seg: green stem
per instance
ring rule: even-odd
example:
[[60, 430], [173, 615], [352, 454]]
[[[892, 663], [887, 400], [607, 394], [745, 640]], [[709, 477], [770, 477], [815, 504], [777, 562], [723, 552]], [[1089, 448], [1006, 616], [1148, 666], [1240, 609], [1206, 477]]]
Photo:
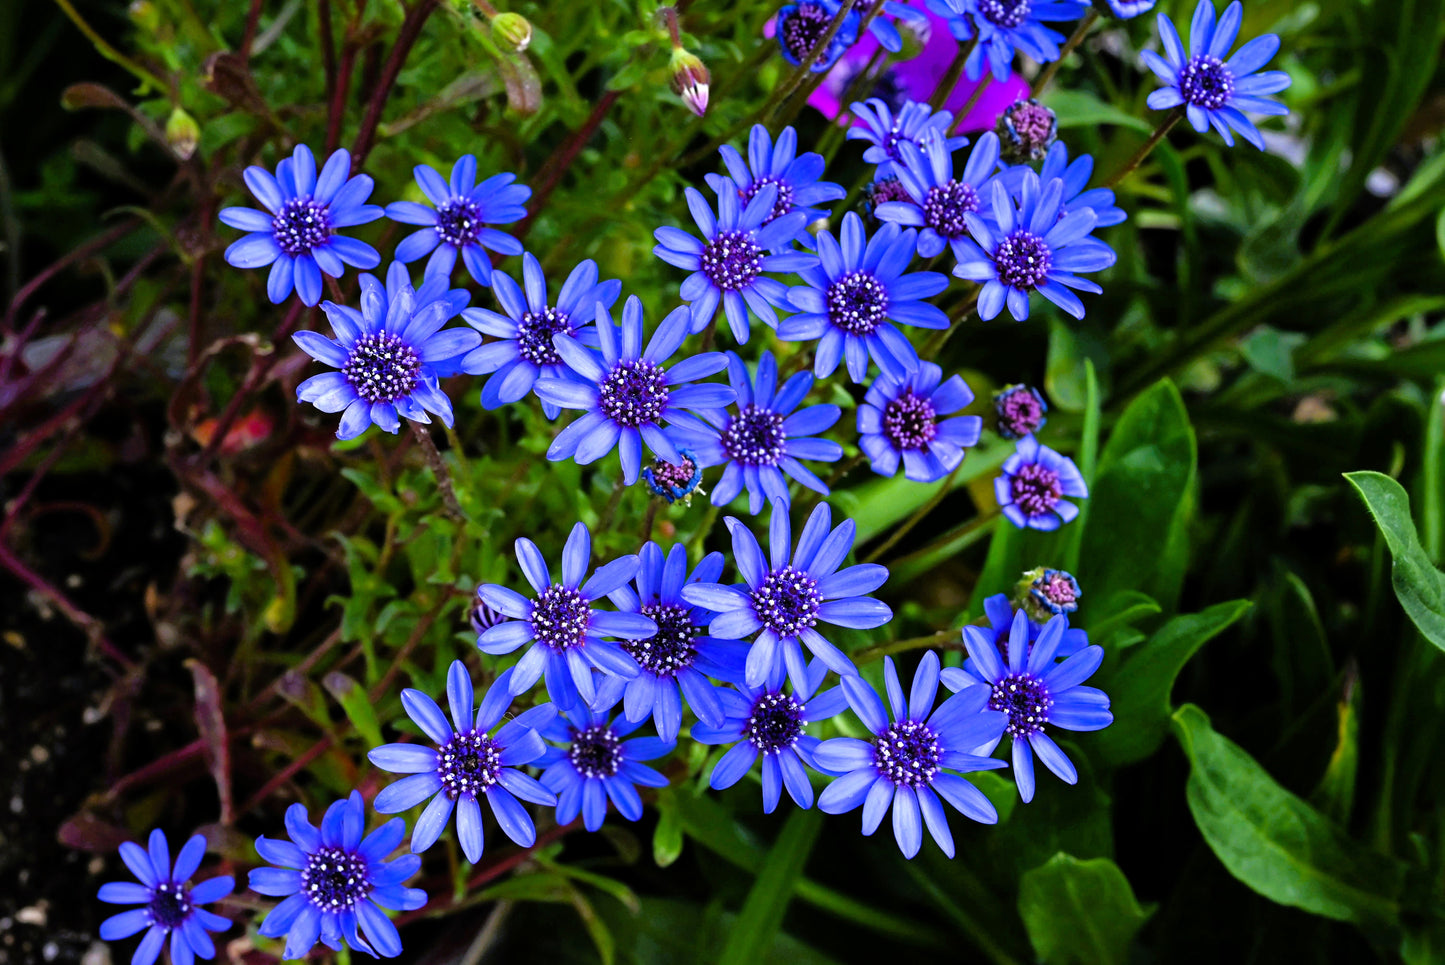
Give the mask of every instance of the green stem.
[[977, 44], [976, 37], [965, 46], [959, 47], [955, 57], [936, 86], [928, 102], [931, 109], [938, 110], [947, 102], [962, 75], [966, 61]]
[[[807, 75], [814, 73], [812, 69], [832, 42], [853, 10], [850, 2], [839, 3], [839, 9], [825, 32], [787, 78], [772, 93], [759, 114], [765, 118], [775, 112], [778, 107], [784, 104], [803, 84]], [[819, 71], [821, 75], [827, 71]]]
[[1118, 184], [1121, 180], [1135, 170], [1185, 114], [1185, 109], [1182, 105], [1173, 109], [1159, 125], [1146, 141], [1124, 165], [1100, 186], [1111, 188]]
[[855, 664], [865, 664], [889, 655], [911, 650], [942, 646], [947, 639], [959, 637], [959, 630], [941, 630], [932, 634], [883, 644], [860, 651], [853, 655]]
[[157, 92], [164, 93], [168, 91], [168, 86], [153, 74], [123, 55], [102, 38], [80, 15], [68, 0], [53, 0], [87, 38], [101, 55], [122, 67], [143, 82], [155, 88]]
[[464, 520], [465, 516], [457, 500], [448, 468], [428, 429], [418, 422], [407, 420], [413, 435], [436, 479], [438, 488], [449, 515], [459, 520]]
[[957, 467], [942, 481], [937, 490], [929, 500], [917, 510], [898, 528], [890, 535], [888, 539], [864, 560], [868, 563], [874, 563], [909, 532], [951, 492], [954, 479], [962, 466], [961, 461]]
[[1091, 7], [1060, 51], [1059, 57], [1048, 65], [1035, 81], [1031, 89], [1030, 96], [1037, 98], [1047, 87], [1057, 73], [1066, 57], [1077, 48], [1100, 17], [1097, 9]]

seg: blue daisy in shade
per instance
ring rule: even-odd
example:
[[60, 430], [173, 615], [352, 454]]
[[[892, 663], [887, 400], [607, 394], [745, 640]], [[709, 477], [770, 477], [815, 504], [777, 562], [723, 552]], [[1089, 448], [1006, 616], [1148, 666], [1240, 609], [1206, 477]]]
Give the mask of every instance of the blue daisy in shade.
[[[841, 8], [837, 0], [800, 0], [783, 6], [778, 11], [776, 19], [776, 34], [784, 60], [792, 66], [799, 66], [829, 31]], [[816, 74], [828, 70], [857, 39], [860, 17], [855, 8], [847, 14], [840, 28], [809, 69]]]
[[449, 427], [453, 424], [453, 409], [447, 396], [439, 389], [437, 365], [449, 370], [452, 360], [480, 345], [481, 335], [466, 327], [442, 329], [466, 302], [445, 292], [446, 282], [423, 286], [424, 303], [406, 278], [404, 267], [388, 273], [390, 290], [369, 274], [361, 275], [361, 311], [327, 301], [322, 304], [336, 339], [311, 331], [295, 332], [292, 339], [311, 357], [338, 370], [310, 377], [297, 387], [298, 402], [309, 402], [322, 412], [342, 412], [336, 436], [343, 440], [357, 437], [372, 424], [396, 434], [402, 417], [421, 423], [430, 423], [429, 411]]
[[690, 187], [685, 189], [688, 206], [702, 234], [701, 240], [686, 231], [666, 225], [653, 232], [659, 244], [652, 249], [657, 256], [668, 263], [693, 273], [680, 285], [680, 296], [688, 304], [692, 332], [700, 332], [713, 320], [721, 303], [736, 341], [744, 344], [750, 335], [749, 310], [767, 325], [776, 329], [778, 321], [774, 306], [787, 307], [787, 287], [764, 272], [795, 272], [818, 264], [814, 254], [784, 249], [805, 230], [810, 215], [801, 209], [775, 217], [780, 191], [778, 183], [764, 184], [743, 206], [741, 193], [732, 179], [718, 177], [715, 186], [719, 207], [717, 217], [701, 193]]
[[901, 461], [907, 478], [916, 482], [933, 482], [953, 472], [963, 461], [966, 448], [978, 444], [983, 422], [980, 416], [957, 416], [945, 418], [969, 405], [975, 396], [957, 373], [944, 382], [940, 366], [930, 362], [922, 362], [901, 377], [883, 373], [874, 380], [858, 409], [859, 446], [868, 457], [874, 472], [884, 476], [894, 476]]
[[478, 649], [492, 655], [510, 654], [527, 643], [534, 643], [513, 668], [508, 689], [513, 696], [529, 691], [544, 674], [547, 692], [559, 710], [568, 710], [580, 703], [591, 705], [596, 695], [593, 671], [630, 679], [640, 672], [636, 661], [620, 646], [603, 638], [642, 639], [657, 634], [657, 624], [645, 615], [597, 610], [593, 605], [634, 578], [640, 562], [636, 555], [623, 556], [599, 567], [590, 577], [592, 540], [587, 526], [579, 521], [573, 528], [563, 549], [561, 580], [555, 583], [542, 553], [530, 539], [518, 538], [514, 546], [523, 574], [537, 595], [531, 600], [504, 586], [484, 583], [477, 591], [482, 601], [511, 620], [487, 629], [478, 638]]
[[982, 284], [977, 303], [979, 318], [990, 321], [1006, 307], [1016, 321], [1028, 319], [1030, 295], [1035, 290], [1074, 318], [1083, 318], [1085, 305], [1071, 289], [1096, 293], [1103, 291], [1095, 282], [1079, 277], [1078, 272], [1103, 270], [1117, 260], [1113, 248], [1089, 236], [1099, 217], [1093, 208], [1081, 207], [1061, 217], [1063, 181], [1056, 178], [1041, 188], [1040, 181], [1032, 171], [1023, 172], [1017, 205], [1001, 180], [992, 185], [991, 209], [994, 221], [992, 225], [972, 213], [966, 216], [972, 238], [964, 239], [954, 275]]
[[525, 204], [531, 196], [531, 188], [515, 184], [515, 175], [502, 172], [476, 183], [477, 163], [473, 155], [464, 155], [453, 166], [449, 183], [428, 165], [417, 165], [414, 172], [416, 182], [433, 207], [410, 201], [393, 202], [386, 207], [385, 216], [399, 223], [424, 226], [397, 245], [395, 259], [409, 263], [431, 253], [424, 274], [451, 276], [459, 254], [471, 276], [480, 285], [491, 284], [492, 268], [486, 249], [504, 255], [519, 255], [523, 250], [521, 241], [488, 225], [512, 223], [526, 215]]
[[190, 886], [206, 851], [206, 838], [197, 834], [187, 841], [171, 865], [167, 837], [157, 828], [150, 833], [147, 850], [130, 841], [120, 845], [121, 858], [139, 882], [110, 882], [101, 886], [98, 896], [103, 903], [143, 906], [111, 916], [101, 923], [98, 936], [105, 941], [124, 939], [144, 930], [145, 934], [133, 955], [132, 965], [152, 965], [169, 936], [171, 965], [188, 965], [197, 957], [211, 960], [216, 952], [210, 933], [230, 930], [233, 922], [200, 907], [231, 895], [235, 884], [231, 876], [217, 876]]
[[813, 376], [808, 372], [796, 373], [779, 389], [777, 363], [771, 352], [764, 351], [759, 360], [755, 381], [750, 378], [746, 365], [736, 353], [728, 352], [728, 372], [738, 403], [737, 412], [719, 410], [701, 413], [720, 430], [715, 435], [687, 442], [704, 466], [727, 465], [712, 491], [713, 505], [725, 506], [747, 488], [750, 513], [756, 515], [767, 500], [789, 500], [788, 477], [826, 497], [830, 489], [799, 460], [833, 462], [842, 457], [842, 446], [834, 441], [812, 437], [832, 427], [840, 419], [841, 409], [834, 404], [821, 404], [794, 411], [813, 385]]
[[295, 803], [286, 811], [285, 824], [290, 841], [258, 837], [255, 846], [262, 859], [277, 867], [254, 868], [249, 875], [250, 888], [262, 895], [286, 898], [261, 921], [259, 933], [268, 938], [286, 937], [283, 960], [301, 959], [319, 942], [338, 952], [344, 941], [351, 949], [374, 956], [395, 957], [403, 951], [399, 933], [382, 909], [413, 911], [427, 904], [426, 892], [402, 885], [420, 869], [420, 858], [412, 854], [385, 861], [405, 837], [405, 821], [396, 817], [364, 837], [365, 815], [361, 794], [353, 790], [348, 799], [335, 802], [327, 809], [319, 830], [309, 822], [306, 806]]
[[920, 149], [930, 141], [941, 141], [949, 155], [968, 144], [967, 137], [948, 137], [955, 116], [948, 110], [932, 110], [927, 103], [908, 100], [895, 113], [884, 99], [876, 97], [850, 105], [852, 112], [862, 123], [849, 126], [847, 140], [866, 140], [870, 145], [864, 152], [863, 161], [877, 166], [876, 181], [896, 177], [896, 167], [902, 160], [901, 145], [908, 142]]
[[723, 724], [723, 714], [717, 691], [709, 678], [731, 681], [742, 679], [747, 647], [735, 641], [714, 639], [704, 629], [715, 614], [686, 602], [681, 595], [684, 586], [694, 583], [715, 583], [720, 577], [725, 563], [721, 553], [709, 553], [689, 575], [686, 545], [674, 544], [665, 556], [657, 543], [648, 540], [640, 551], [635, 587], [624, 585], [608, 595], [619, 610], [644, 616], [654, 621], [658, 629], [652, 636], [621, 641], [622, 648], [637, 662], [641, 672], [625, 684], [623, 707], [626, 720], [635, 726], [651, 717], [662, 741], [674, 744], [680, 729], [684, 699], [698, 719], [714, 727]]
[[665, 317], [644, 347], [643, 307], [635, 294], [623, 306], [620, 330], [614, 326], [606, 310], [599, 307], [595, 320], [601, 358], [572, 336], [557, 334], [552, 344], [572, 373], [566, 378], [543, 376], [536, 382], [536, 393], [543, 402], [569, 409], [584, 410], [582, 415], [559, 432], [546, 453], [549, 460], [572, 459], [585, 466], [618, 449], [625, 482], [632, 486], [640, 475], [643, 443], [659, 458], [675, 464], [682, 457], [662, 427], [663, 421], [697, 435], [708, 436], [712, 431], [693, 411], [725, 407], [736, 399], [732, 388], [718, 383], [686, 384], [725, 369], [728, 360], [720, 351], [695, 354], [666, 369], [664, 365], [690, 334], [687, 309], [679, 307]]
[[1262, 151], [1265, 145], [1261, 134], [1243, 112], [1277, 116], [1287, 114], [1289, 109], [1269, 96], [1290, 87], [1290, 76], [1281, 70], [1258, 72], [1276, 53], [1281, 43], [1278, 35], [1268, 34], [1254, 38], [1225, 60], [1238, 35], [1243, 10], [1238, 0], [1228, 6], [1216, 25], [1212, 0], [1199, 0], [1190, 27], [1190, 43], [1187, 55], [1173, 21], [1162, 11], [1158, 16], [1158, 29], [1167, 59], [1149, 50], [1142, 53], [1146, 65], [1166, 84], [1149, 95], [1147, 103], [1151, 109], [1165, 109], [1183, 106], [1192, 127], [1202, 134], [1212, 126], [1231, 147], [1235, 131]]
[[785, 127], [774, 142], [765, 126], [758, 124], [751, 129], [746, 160], [732, 145], [722, 145], [720, 152], [731, 180], [715, 173], [705, 176], [708, 183], [719, 196], [726, 190], [735, 190], [744, 206], [767, 185], [776, 185], [777, 193], [772, 210], [765, 217], [763, 224], [768, 224], [780, 217], [800, 210], [806, 215], [805, 225], [827, 216], [827, 211], [816, 205], [845, 198], [847, 191], [841, 185], [820, 180], [826, 166], [823, 157], [815, 152], [797, 154], [797, 135], [793, 126]]
[[242, 175], [249, 189], [267, 211], [235, 206], [219, 211], [221, 223], [250, 233], [226, 248], [225, 260], [234, 267], [247, 269], [271, 266], [266, 290], [272, 303], [281, 304], [294, 289], [306, 306], [316, 306], [322, 295], [322, 273], [339, 278], [348, 264], [365, 270], [379, 266], [380, 256], [372, 246], [336, 233], [337, 229], [369, 223], [383, 217], [381, 207], [366, 203], [375, 185], [370, 175], [350, 177], [351, 157], [344, 148], [332, 153], [318, 176], [314, 155], [307, 146], [298, 144], [291, 157], [279, 161], [275, 175], [258, 166], [248, 167]]
[[[959, 696], [971, 695], [975, 701], [986, 700], [988, 710], [1005, 713], [1007, 722], [1004, 732], [1011, 738], [1014, 778], [1024, 803], [1032, 800], [1035, 787], [1034, 756], [1065, 783], [1077, 783], [1077, 771], [1068, 757], [1045, 731], [1048, 726], [1074, 731], [1094, 731], [1109, 726], [1113, 720], [1108, 696], [1097, 688], [1081, 686], [1098, 668], [1105, 654], [1102, 647], [1090, 644], [1061, 662], [1055, 660], [1067, 627], [1067, 617], [1053, 616], [1033, 644], [1029, 643], [1029, 621], [1022, 609], [1015, 614], [1010, 632], [1006, 660], [1001, 658], [988, 633], [972, 626], [963, 629], [963, 640], [970, 656], [970, 666], [943, 671], [942, 681]], [[992, 743], [978, 745], [983, 753], [991, 753], [1001, 735], [995, 735]]]
[[485, 848], [480, 801], [485, 799], [500, 828], [521, 848], [535, 844], [535, 827], [524, 805], [519, 800], [544, 806], [556, 804], [554, 794], [519, 768], [536, 762], [546, 749], [538, 731], [557, 716], [552, 704], [544, 704], [510, 718], [494, 735], [490, 733], [507, 715], [514, 696], [509, 691], [513, 670], [504, 671], [489, 689], [473, 717], [474, 687], [465, 665], [458, 659], [449, 667], [446, 690], [452, 717], [450, 723], [432, 698], [417, 689], [403, 689], [400, 699], [409, 718], [437, 745], [435, 749], [412, 743], [390, 743], [370, 750], [367, 759], [384, 771], [409, 775], [377, 793], [373, 806], [381, 814], [397, 814], [431, 799], [413, 827], [411, 851], [419, 854], [432, 846], [444, 830], [455, 807], [458, 840], [469, 863], [479, 862]]
[[[450, 279], [440, 277], [424, 278], [419, 286], [414, 286], [406, 265], [394, 260], [388, 267], [384, 286], [389, 305], [401, 297], [403, 289], [410, 289], [414, 312], [422, 312], [434, 302], [442, 302], [448, 322], [470, 304], [471, 294], [463, 288], [450, 288]], [[468, 340], [468, 348], [452, 358], [429, 361], [428, 365], [439, 379], [461, 374], [461, 361], [475, 344]], [[361, 324], [361, 312], [347, 308], [349, 315], [357, 324]], [[363, 291], [372, 286], [372, 280], [363, 274], [361, 281]]]
[[1072, 0], [943, 0], [957, 17], [967, 16], [975, 29], [977, 41], [965, 63], [965, 75], [971, 80], [979, 80], [987, 69], [991, 70], [994, 81], [1002, 83], [1007, 80], [1016, 50], [1041, 64], [1060, 59], [1059, 44], [1065, 40], [1063, 35], [1043, 25], [1047, 22], [1067, 22], [1081, 19], [1089, 4]]
[[818, 233], [819, 266], [800, 273], [806, 284], [788, 290], [788, 300], [800, 313], [782, 321], [777, 334], [785, 341], [818, 340], [814, 361], [814, 375], [826, 379], [844, 359], [853, 382], [864, 380], [871, 357], [881, 370], [901, 373], [917, 363], [917, 351], [893, 323], [941, 330], [948, 327], [948, 317], [942, 310], [923, 301], [948, 287], [947, 276], [934, 272], [904, 273], [912, 259], [919, 234], [885, 223], [868, 240], [860, 217], [852, 211], [844, 215], [840, 245], [827, 230]]
[[[481, 308], [465, 309], [463, 319], [493, 340], [475, 349], [461, 361], [461, 370], [470, 375], [491, 375], [482, 388], [481, 403], [487, 410], [520, 400], [533, 390], [538, 377], [566, 378], [570, 373], [553, 344], [553, 335], [567, 335], [594, 349], [599, 344], [593, 326], [599, 308], [610, 309], [622, 290], [620, 280], [598, 281], [598, 266], [590, 259], [580, 262], [570, 273], [554, 303], [549, 302], [546, 279], [536, 258], [529, 252], [523, 252], [523, 289], [506, 274], [493, 273], [491, 286], [503, 313]], [[543, 409], [549, 419], [555, 419], [562, 409], [544, 401]]]
[[587, 831], [599, 831], [604, 821], [609, 800], [625, 819], [635, 822], [641, 818], [643, 805], [636, 786], [656, 788], [668, 785], [667, 777], [641, 762], [664, 756], [674, 745], [656, 736], [625, 739], [641, 725], [621, 717], [610, 721], [609, 712], [622, 696], [624, 683], [611, 677], [599, 686], [597, 709], [577, 707], [554, 719], [541, 733], [555, 746], [547, 746], [535, 765], [543, 769], [541, 783], [556, 794], [556, 818], [558, 825], [567, 825], [581, 815]]
[[668, 462], [662, 459], [655, 459], [652, 465], [642, 469], [642, 480], [654, 494], [663, 498], [669, 505], [680, 500], [690, 507], [692, 495], [703, 495], [707, 493], [701, 486], [703, 471], [694, 453], [684, 446], [678, 446], [679, 462]]
[[693, 740], [707, 745], [732, 745], [713, 767], [709, 786], [718, 791], [732, 786], [750, 771], [760, 756], [764, 813], [774, 812], [784, 786], [798, 807], [810, 808], [814, 801], [813, 789], [805, 768], [823, 771], [813, 757], [821, 740], [805, 732], [807, 725], [835, 717], [847, 706], [842, 690], [836, 687], [817, 693], [829, 667], [817, 660], [806, 669], [805, 678], [788, 692], [781, 674], [765, 683], [721, 690], [725, 719], [719, 727], [700, 722], [690, 730]]
[[840, 774], [819, 796], [819, 809], [835, 815], [863, 806], [863, 834], [874, 834], [891, 805], [894, 836], [904, 856], [910, 859], [920, 851], [924, 825], [948, 858], [956, 851], [942, 800], [976, 822], [996, 824], [997, 811], [980, 790], [954, 772], [965, 773], [1002, 767], [1005, 763], [974, 753], [977, 747], [999, 739], [1009, 719], [1004, 713], [985, 709], [987, 693], [963, 691], [934, 708], [940, 677], [940, 662], [936, 653], [928, 650], [921, 659], [906, 698], [891, 657], [883, 658], [887, 705], [862, 677], [845, 677], [840, 684], [849, 705], [873, 737], [869, 740], [835, 738], [820, 743], [815, 754], [822, 768]]
[[1086, 498], [1088, 494], [1087, 486], [1075, 463], [1067, 457], [1039, 443], [1035, 437], [1029, 436], [1017, 441], [1015, 453], [1009, 456], [1002, 465], [1002, 475], [995, 479], [995, 495], [1004, 516], [1017, 527], [1048, 531], [1056, 529], [1078, 516], [1079, 508], [1063, 497]]
[[739, 587], [712, 583], [688, 584], [681, 593], [685, 601], [717, 612], [708, 629], [715, 638], [739, 640], [756, 635], [746, 658], [745, 681], [752, 688], [789, 674], [796, 688], [806, 688], [809, 679], [802, 651], [803, 646], [840, 676], [858, 673], [850, 660], [815, 628], [820, 622], [853, 629], [873, 629], [893, 619], [889, 606], [867, 595], [887, 580], [887, 568], [876, 564], [859, 564], [839, 570], [853, 543], [857, 526], [850, 518], [833, 530], [829, 505], [821, 502], [811, 513], [796, 546], [792, 548], [788, 504], [775, 500], [770, 520], [769, 555], [765, 557], [755, 537], [738, 518], [725, 518], [733, 539], [734, 560], [745, 585]]
[[951, 246], [956, 258], [962, 258], [970, 231], [966, 216], [980, 212], [988, 195], [988, 185], [998, 165], [1000, 145], [997, 134], [991, 131], [982, 135], [974, 146], [960, 176], [954, 177], [952, 153], [938, 140], [928, 140], [920, 147], [908, 142], [899, 145], [903, 161], [893, 169], [909, 198], [908, 202], [893, 201], [879, 204], [874, 211], [880, 220], [919, 228], [918, 253], [922, 258], [933, 258]]

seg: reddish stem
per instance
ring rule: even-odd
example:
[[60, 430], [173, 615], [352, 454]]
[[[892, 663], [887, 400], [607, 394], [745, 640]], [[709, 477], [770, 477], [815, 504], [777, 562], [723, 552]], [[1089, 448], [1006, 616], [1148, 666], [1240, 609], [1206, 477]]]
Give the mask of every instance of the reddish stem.
[[264, 0], [252, 0], [247, 19], [240, 49], [240, 55], [243, 61], [248, 61], [257, 31], [258, 23]]
[[334, 737], [327, 735], [290, 762], [236, 811], [238, 816], [247, 814], [266, 800], [270, 795], [329, 749], [334, 742]]
[[134, 667], [134, 661], [116, 648], [105, 635], [102, 622], [79, 608], [59, 589], [27, 566], [4, 543], [0, 541], [0, 563], [18, 579], [46, 598], [89, 638], [96, 647], [109, 657], [126, 668]]
[[373, 146], [376, 131], [386, 101], [412, 47], [418, 38], [424, 24], [437, 5], [437, 0], [419, 0], [407, 13], [367, 108], [359, 133], [352, 149], [352, 174], [358, 173]]
[[143, 223], [137, 218], [128, 220], [99, 236], [74, 249], [40, 272], [18, 291], [8, 307], [4, 318], [3, 327], [6, 332], [13, 331], [13, 320], [19, 309], [35, 292], [58, 273], [70, 265], [103, 249]]
[[620, 96], [621, 91], [609, 90], [600, 98], [585, 123], [573, 133], [558, 152], [549, 159], [536, 179], [538, 183], [528, 214], [515, 233], [518, 240], [525, 237], [534, 221], [563, 177], [582, 149], [595, 133], [607, 114]]

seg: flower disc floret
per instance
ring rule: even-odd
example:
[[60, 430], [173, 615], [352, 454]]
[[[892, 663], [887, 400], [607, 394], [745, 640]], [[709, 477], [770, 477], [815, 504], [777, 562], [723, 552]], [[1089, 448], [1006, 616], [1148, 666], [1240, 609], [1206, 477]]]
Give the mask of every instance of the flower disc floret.
[[617, 774], [623, 762], [621, 741], [609, 726], [598, 724], [575, 730], [567, 754], [572, 765], [584, 778], [610, 778]]
[[1009, 715], [1005, 733], [1012, 737], [1025, 738], [1042, 729], [1048, 721], [1048, 711], [1053, 702], [1047, 687], [1041, 679], [1026, 673], [1010, 673], [993, 685], [988, 702], [989, 709], [1002, 712]]
[[283, 252], [294, 257], [309, 252], [325, 243], [332, 233], [327, 206], [309, 197], [289, 199], [272, 220], [272, 228], [277, 243]]
[[783, 445], [787, 437], [783, 427], [784, 418], [774, 411], [750, 404], [743, 407], [737, 416], [730, 418], [721, 434], [722, 447], [729, 457], [751, 466], [776, 465], [784, 454]]
[[801, 629], [816, 627], [818, 612], [822, 602], [817, 590], [817, 581], [790, 565], [768, 574], [751, 594], [752, 607], [763, 627], [783, 637], [796, 635]]
[[874, 739], [875, 765], [881, 775], [897, 786], [916, 787], [931, 784], [939, 768], [942, 757], [938, 736], [927, 724], [912, 719], [892, 724]]
[[306, 864], [301, 870], [302, 891], [314, 906], [324, 911], [337, 912], [350, 909], [371, 891], [367, 863], [363, 857], [340, 848], [322, 848], [309, 856]]
[[937, 415], [930, 401], [909, 392], [887, 402], [883, 415], [884, 433], [897, 450], [916, 450], [925, 448], [937, 434]]
[[599, 385], [599, 402], [602, 413], [621, 427], [634, 428], [660, 420], [668, 407], [669, 393], [665, 374], [659, 366], [646, 359], [629, 359], [618, 362]]
[[1011, 29], [1020, 26], [1028, 17], [1031, 11], [1031, 0], [977, 0], [976, 7], [977, 14], [996, 26]]
[[748, 741], [762, 754], [776, 754], [795, 747], [807, 723], [804, 705], [792, 696], [780, 691], [766, 691], [755, 699], [747, 723], [746, 737]]
[[973, 394], [959, 374], [943, 381], [941, 368], [930, 362], [922, 362], [902, 376], [880, 375], [869, 388], [858, 411], [859, 444], [875, 472], [891, 477], [903, 463], [907, 478], [921, 482], [932, 482], [952, 472], [963, 461], [967, 448], [978, 443], [983, 421], [979, 416], [950, 416], [972, 404]]
[[979, 214], [989, 196], [989, 185], [1000, 160], [1000, 140], [996, 133], [989, 131], [981, 136], [971, 151], [962, 171], [956, 177], [952, 156], [943, 142], [934, 138], [918, 144], [906, 142], [900, 145], [902, 160], [893, 170], [908, 194], [907, 202], [889, 202], [878, 205], [876, 213], [879, 220], [919, 228], [918, 255], [929, 259], [951, 247], [956, 257], [962, 257], [965, 243], [973, 232], [970, 216]]
[[437, 209], [437, 221], [435, 229], [441, 243], [461, 248], [477, 242], [479, 232], [483, 225], [481, 204], [469, 198], [451, 198]]
[[442, 783], [444, 793], [454, 801], [464, 794], [477, 795], [497, 783], [500, 772], [502, 749], [485, 734], [472, 730], [456, 733], [438, 749], [437, 775]]
[[[840, 5], [834, 0], [801, 0], [779, 8], [777, 16], [777, 36], [785, 61], [797, 67], [828, 33], [834, 19], [840, 11]], [[841, 27], [809, 68], [814, 72], [822, 72], [831, 67], [856, 40], [860, 16], [850, 8]]]
[[873, 334], [887, 318], [889, 303], [887, 286], [871, 273], [863, 270], [848, 273], [828, 287], [826, 298], [829, 321], [835, 326], [850, 334], [863, 337]]
[[341, 370], [361, 398], [370, 403], [383, 402], [392, 403], [401, 397], [409, 395], [420, 381], [419, 370], [422, 363], [415, 350], [401, 341], [400, 337], [387, 331], [360, 336], [354, 344]]
[[638, 663], [642, 669], [660, 678], [674, 677], [682, 670], [691, 666], [697, 654], [697, 639], [701, 632], [692, 620], [691, 608], [674, 603], [652, 603], [639, 606], [638, 612], [654, 621], [658, 628], [657, 633], [647, 639], [623, 641], [622, 646]]

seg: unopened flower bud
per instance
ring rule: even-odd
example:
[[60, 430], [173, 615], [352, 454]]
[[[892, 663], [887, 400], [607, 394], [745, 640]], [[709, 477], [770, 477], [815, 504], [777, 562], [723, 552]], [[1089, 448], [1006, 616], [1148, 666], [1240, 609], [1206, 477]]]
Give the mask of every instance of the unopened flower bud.
[[1018, 439], [1038, 431], [1046, 422], [1045, 414], [1048, 408], [1042, 396], [1037, 389], [1021, 384], [1014, 384], [996, 392], [994, 396], [994, 404], [997, 417], [998, 432], [1004, 439]]
[[696, 56], [681, 48], [674, 48], [670, 63], [672, 90], [680, 96], [691, 111], [700, 117], [704, 115], [708, 105], [710, 74], [704, 63]]
[[526, 18], [519, 14], [511, 12], [504, 12], [496, 15], [491, 22], [492, 40], [504, 50], [517, 53], [525, 51], [530, 44], [532, 37], [532, 26]]
[[178, 106], [173, 109], [165, 127], [165, 136], [168, 144], [177, 157], [184, 161], [190, 159], [198, 146], [200, 131], [198, 123], [186, 112]]
[[144, 33], [152, 34], [156, 33], [161, 23], [159, 11], [152, 0], [135, 0], [129, 5], [128, 12], [131, 21]]
[[1043, 624], [1056, 615], [1068, 615], [1077, 611], [1082, 593], [1077, 580], [1066, 571], [1049, 568], [1039, 567], [1023, 574], [1015, 587], [1014, 602], [1023, 608], [1035, 623]]
[[1000, 154], [1005, 161], [1012, 164], [1021, 164], [1043, 159], [1058, 135], [1055, 112], [1031, 98], [1014, 102], [999, 116], [996, 126], [996, 132], [1000, 139]]

